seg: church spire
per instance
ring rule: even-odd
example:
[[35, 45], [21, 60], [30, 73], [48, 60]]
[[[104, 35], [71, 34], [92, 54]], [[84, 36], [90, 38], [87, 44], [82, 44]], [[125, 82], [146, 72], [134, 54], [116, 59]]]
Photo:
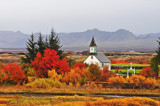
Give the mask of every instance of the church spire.
[[93, 46], [97, 46], [95, 42], [94, 38], [93, 36], [90, 44], [89, 47]]
[[90, 56], [92, 54], [96, 54], [97, 51], [96, 50], [97, 45], [96, 44], [94, 38], [93, 36], [90, 44], [89, 47]]

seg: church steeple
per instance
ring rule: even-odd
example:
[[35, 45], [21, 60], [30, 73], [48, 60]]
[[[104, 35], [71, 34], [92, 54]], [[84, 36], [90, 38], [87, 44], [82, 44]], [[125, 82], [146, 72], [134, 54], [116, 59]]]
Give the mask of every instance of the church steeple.
[[96, 50], [97, 45], [96, 44], [94, 38], [93, 36], [90, 44], [89, 47], [89, 53], [92, 54], [96, 54], [97, 51]]
[[96, 45], [94, 38], [93, 36], [90, 44], [89, 47], [93, 46], [97, 46]]

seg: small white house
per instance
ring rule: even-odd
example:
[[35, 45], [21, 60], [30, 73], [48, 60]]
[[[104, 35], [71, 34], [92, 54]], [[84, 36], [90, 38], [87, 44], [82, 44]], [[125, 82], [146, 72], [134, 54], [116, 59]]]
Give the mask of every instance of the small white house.
[[104, 66], [108, 66], [109, 70], [111, 70], [111, 63], [107, 56], [103, 55], [105, 54], [100, 52], [97, 52], [96, 47], [97, 49], [97, 46], [95, 42], [94, 37], [93, 37], [91, 42], [89, 46], [89, 51], [90, 55], [84, 60], [84, 63], [91, 65], [89, 64], [98, 64], [100, 68], [103, 68]]

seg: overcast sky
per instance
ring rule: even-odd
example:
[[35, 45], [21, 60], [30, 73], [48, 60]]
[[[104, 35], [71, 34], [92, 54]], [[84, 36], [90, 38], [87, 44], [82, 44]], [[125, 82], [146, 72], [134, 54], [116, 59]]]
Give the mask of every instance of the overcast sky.
[[142, 34], [151, 32], [156, 33], [160, 32], [160, 0], [0, 0], [0, 30], [6, 30], [15, 31], [19, 30], [25, 33], [29, 34], [33, 32], [40, 32], [46, 34], [50, 32], [51, 26], [58, 32], [77, 32], [84, 31], [88, 29], [98, 28], [98, 29], [106, 31], [115, 31], [119, 29], [126, 29], [136, 34]]

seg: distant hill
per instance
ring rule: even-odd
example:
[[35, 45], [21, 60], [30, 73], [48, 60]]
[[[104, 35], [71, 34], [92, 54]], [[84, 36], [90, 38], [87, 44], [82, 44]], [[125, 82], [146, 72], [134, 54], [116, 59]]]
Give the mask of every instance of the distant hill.
[[123, 29], [118, 30], [114, 32], [111, 32], [101, 31], [97, 29], [91, 29], [93, 30], [88, 30], [83, 32], [65, 33], [61, 33], [57, 34], [59, 35], [64, 46], [66, 50], [73, 50], [73, 49], [78, 51], [79, 50], [83, 50], [83, 49], [87, 50], [92, 37], [94, 36], [99, 50], [117, 51], [125, 50], [144, 51], [153, 51], [157, 48], [157, 44], [156, 40], [157, 40], [158, 36], [160, 36], [160, 33], [153, 33], [136, 36], [131, 32], [127, 30]]
[[[98, 46], [98, 50], [118, 51], [125, 50], [144, 51], [152, 51], [156, 49], [157, 47], [157, 43], [156, 41], [160, 35], [160, 33], [152, 33], [136, 36], [131, 32], [127, 30], [123, 29], [120, 29], [114, 32], [112, 32], [102, 31], [97, 29], [93, 29], [91, 30], [87, 30], [83, 32], [62, 33], [57, 33], [60, 38], [61, 43], [63, 44], [63, 49], [66, 50], [75, 50], [77, 51], [88, 50], [88, 46], [93, 36], [95, 37], [95, 40]], [[4, 48], [11, 47], [15, 48], [21, 47], [25, 47], [27, 39], [28, 39], [29, 35], [23, 33], [19, 31], [15, 32], [11, 31], [0, 31], [0, 48]], [[39, 33], [35, 33], [36, 36]]]

